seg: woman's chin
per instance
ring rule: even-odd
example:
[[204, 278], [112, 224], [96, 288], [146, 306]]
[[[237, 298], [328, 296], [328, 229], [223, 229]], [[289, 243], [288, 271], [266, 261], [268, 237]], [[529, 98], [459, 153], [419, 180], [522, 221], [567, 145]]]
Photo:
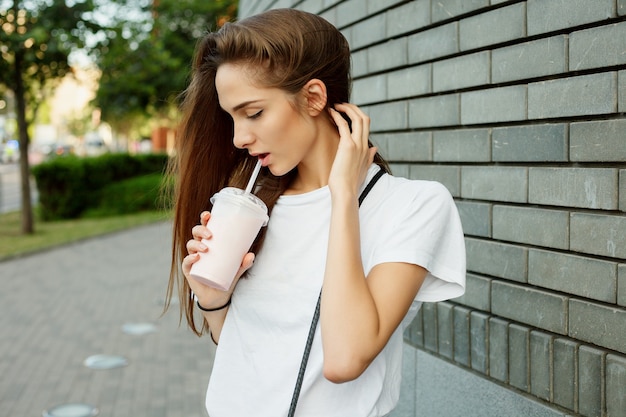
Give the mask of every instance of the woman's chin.
[[293, 168], [289, 169], [285, 167], [282, 167], [274, 165], [269, 165], [267, 167], [271, 173], [273, 175], [277, 177], [281, 177], [287, 174], [293, 170]]

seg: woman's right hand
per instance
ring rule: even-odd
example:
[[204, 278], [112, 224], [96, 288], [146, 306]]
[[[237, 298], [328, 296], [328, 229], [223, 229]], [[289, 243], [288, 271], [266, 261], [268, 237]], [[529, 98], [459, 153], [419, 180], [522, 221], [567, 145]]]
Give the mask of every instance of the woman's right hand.
[[205, 211], [200, 214], [200, 223], [192, 228], [193, 239], [189, 240], [186, 245], [188, 254], [182, 261], [182, 269], [185, 276], [191, 289], [196, 296], [200, 304], [205, 308], [216, 308], [225, 305], [229, 300], [240, 277], [252, 266], [254, 259], [254, 254], [250, 252], [245, 255], [229, 290], [223, 291], [210, 287], [199, 282], [190, 276], [190, 271], [193, 264], [198, 261], [200, 257], [200, 253], [208, 251], [208, 247], [202, 242], [202, 239], [211, 239], [212, 235], [211, 231], [207, 228], [207, 224], [210, 218], [210, 212]]

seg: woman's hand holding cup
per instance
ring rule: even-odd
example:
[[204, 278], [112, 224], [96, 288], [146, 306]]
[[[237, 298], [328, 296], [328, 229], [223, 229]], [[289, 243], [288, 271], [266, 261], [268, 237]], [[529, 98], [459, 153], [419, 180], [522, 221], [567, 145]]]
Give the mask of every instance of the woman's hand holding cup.
[[200, 305], [207, 309], [216, 308], [225, 305], [229, 300], [240, 277], [252, 266], [254, 259], [254, 254], [250, 252], [244, 255], [239, 269], [236, 274], [232, 284], [229, 290], [223, 291], [203, 284], [190, 276], [191, 266], [200, 259], [200, 253], [206, 253], [209, 249], [202, 241], [202, 239], [212, 239], [212, 232], [206, 227], [211, 215], [207, 210], [200, 215], [200, 223], [192, 228], [193, 239], [189, 240], [186, 245], [188, 254], [183, 260], [182, 265], [182, 269], [185, 276], [191, 289], [196, 296]]

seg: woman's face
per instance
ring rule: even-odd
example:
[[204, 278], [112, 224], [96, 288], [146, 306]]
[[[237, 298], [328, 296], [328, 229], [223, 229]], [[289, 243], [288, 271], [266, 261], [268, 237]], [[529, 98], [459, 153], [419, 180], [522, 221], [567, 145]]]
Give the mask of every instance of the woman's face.
[[247, 150], [249, 154], [260, 159], [263, 165], [269, 168], [273, 175], [280, 176], [285, 175], [300, 163], [310, 151], [315, 142], [315, 128], [307, 114], [296, 109], [298, 99], [280, 89], [260, 87], [256, 85], [245, 66], [233, 64], [223, 64], [218, 68], [215, 80], [220, 106], [232, 117], [234, 125], [234, 134], [233, 143], [238, 148]]

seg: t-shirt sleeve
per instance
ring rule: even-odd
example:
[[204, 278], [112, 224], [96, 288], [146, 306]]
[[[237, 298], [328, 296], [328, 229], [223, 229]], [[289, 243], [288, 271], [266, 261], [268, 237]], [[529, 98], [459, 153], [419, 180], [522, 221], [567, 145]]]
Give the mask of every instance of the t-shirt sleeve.
[[414, 181], [409, 181], [397, 190], [387, 203], [392, 204], [391, 208], [395, 214], [391, 216], [393, 220], [382, 230], [378, 245], [373, 257], [373, 265], [390, 262], [400, 262], [416, 264], [429, 271], [414, 301], [427, 302], [441, 301], [460, 296], [464, 293], [466, 265], [464, 237], [458, 212], [449, 191], [438, 182], [420, 182], [419, 187]]

